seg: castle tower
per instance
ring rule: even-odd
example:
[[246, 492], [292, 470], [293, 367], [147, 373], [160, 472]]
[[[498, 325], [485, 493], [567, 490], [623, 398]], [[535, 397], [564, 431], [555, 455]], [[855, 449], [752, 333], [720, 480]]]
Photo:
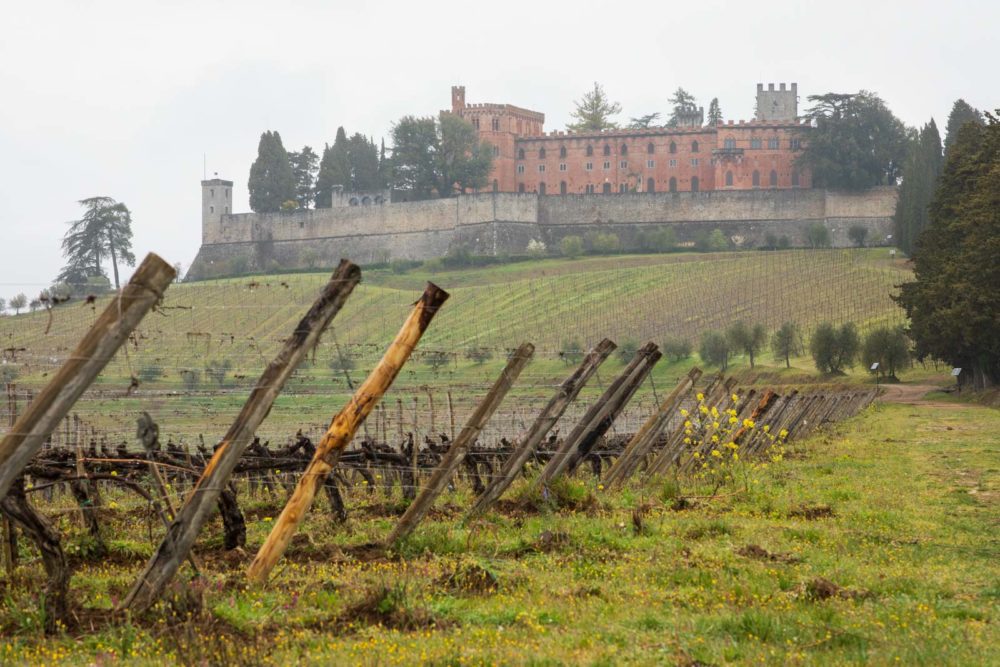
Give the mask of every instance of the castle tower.
[[466, 108], [465, 97], [465, 86], [452, 86], [451, 90], [452, 108], [452, 112], [456, 114], [460, 114], [462, 110]]
[[216, 178], [201, 181], [202, 189], [202, 212], [203, 242], [208, 242], [207, 228], [211, 225], [218, 225], [224, 215], [232, 214], [232, 181]]
[[775, 90], [775, 84], [769, 83], [766, 92], [762, 83], [758, 83], [756, 98], [756, 120], [763, 121], [794, 122], [797, 118], [797, 83], [790, 83], [790, 89], [786, 90], [786, 84], [781, 82], [779, 90]]

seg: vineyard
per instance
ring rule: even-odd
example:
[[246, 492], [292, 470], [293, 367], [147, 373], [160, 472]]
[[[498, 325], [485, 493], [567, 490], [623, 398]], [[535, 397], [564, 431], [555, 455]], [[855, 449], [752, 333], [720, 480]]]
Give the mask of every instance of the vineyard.
[[[573, 574], [576, 583], [562, 593], [601, 606], [617, 598], [601, 585], [608, 563], [630, 563], [626, 543], [653, 550], [671, 514], [703, 517], [683, 528], [680, 557], [655, 593], [713, 588], [717, 581], [703, 569], [717, 558], [688, 547], [736, 534], [739, 512], [770, 514], [783, 496], [774, 473], [816, 447], [817, 435], [870, 410], [878, 392], [859, 384], [754, 385], [680, 361], [668, 364], [655, 341], [666, 336], [689, 337], [738, 319], [775, 326], [790, 319], [807, 328], [820, 321], [855, 322], [864, 327], [898, 321], [888, 296], [907, 273], [890, 258], [864, 251], [590, 259], [455, 271], [365, 274], [345, 260], [332, 276], [288, 275], [170, 286], [173, 270], [151, 255], [121, 294], [3, 320], [7, 431], [0, 447], [0, 490], [6, 519], [2, 548], [9, 608], [0, 625], [16, 639], [1, 650], [4, 660], [61, 661], [59, 636], [96, 638], [89, 652], [104, 658], [191, 664], [285, 662], [312, 650], [377, 665], [429, 660], [449, 663], [511, 661], [516, 655], [495, 630], [513, 626], [516, 641], [541, 642], [548, 629], [571, 623], [572, 606], [554, 615], [523, 609], [498, 621], [496, 603], [530, 592], [529, 575], [507, 566], [542, 558]], [[666, 642], [674, 662], [748, 658], [764, 651], [839, 650], [863, 659], [871, 643], [846, 621], [821, 638], [822, 623], [810, 614], [802, 639], [752, 609], [763, 601], [761, 588], [729, 590], [726, 603], [747, 608], [724, 630], [737, 644], [701, 647], [689, 637]], [[796, 604], [859, 605], [879, 594], [800, 569], [801, 553], [774, 551], [751, 542], [735, 550], [738, 557], [802, 575], [777, 584]], [[811, 522], [837, 516], [833, 506], [804, 498], [779, 512], [789, 520]], [[453, 642], [457, 633], [488, 630], [479, 654]], [[567, 354], [567, 338], [584, 340], [580, 355]], [[664, 629], [662, 621], [646, 620], [639, 631]], [[354, 571], [354, 584], [326, 568]], [[405, 638], [412, 632], [429, 640], [421, 647]], [[975, 653], [984, 640], [979, 636], [963, 649]], [[596, 658], [584, 644], [572, 650]]]

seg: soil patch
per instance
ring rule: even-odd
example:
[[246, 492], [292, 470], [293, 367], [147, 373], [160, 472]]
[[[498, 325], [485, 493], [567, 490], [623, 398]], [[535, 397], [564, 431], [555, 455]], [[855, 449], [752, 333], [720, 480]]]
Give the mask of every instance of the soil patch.
[[749, 544], [735, 551], [738, 555], [755, 560], [761, 561], [778, 562], [791, 564], [801, 562], [801, 558], [793, 554], [783, 553], [772, 553], [756, 544]]
[[822, 518], [827, 518], [836, 516], [833, 508], [828, 505], [801, 505], [800, 507], [789, 512], [788, 516], [794, 518], [803, 518], [809, 520], [814, 520]]
[[818, 577], [805, 584], [804, 588], [804, 592], [807, 598], [816, 601], [820, 601], [835, 597], [843, 599], [862, 599], [872, 597], [870, 591], [864, 590], [848, 589], [822, 577]]

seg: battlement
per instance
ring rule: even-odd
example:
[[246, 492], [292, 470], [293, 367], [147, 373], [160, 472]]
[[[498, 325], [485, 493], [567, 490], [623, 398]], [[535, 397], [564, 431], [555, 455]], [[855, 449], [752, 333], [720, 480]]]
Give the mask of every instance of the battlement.
[[797, 83], [792, 82], [786, 89], [786, 83], [781, 83], [776, 91], [774, 83], [769, 83], [765, 91], [763, 83], [757, 83], [756, 102], [756, 119], [763, 121], [789, 121], [796, 120], [798, 116], [797, 107], [798, 102]]

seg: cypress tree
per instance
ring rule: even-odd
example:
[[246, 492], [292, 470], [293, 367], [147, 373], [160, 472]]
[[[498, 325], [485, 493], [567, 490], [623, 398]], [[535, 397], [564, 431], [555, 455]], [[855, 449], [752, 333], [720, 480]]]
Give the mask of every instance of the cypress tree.
[[289, 152], [288, 154], [296, 185], [296, 198], [299, 208], [309, 208], [315, 195], [314, 181], [317, 167], [318, 157], [310, 146], [306, 145], [299, 152]]
[[295, 179], [288, 156], [283, 146], [278, 132], [265, 131], [261, 136], [258, 149], [258, 157], [251, 166], [248, 184], [251, 209], [256, 212], [278, 212], [285, 201], [295, 201], [296, 197]]
[[357, 192], [373, 191], [379, 189], [379, 161], [377, 149], [374, 143], [360, 133], [356, 133], [348, 140], [348, 152], [351, 178], [350, 183], [350, 189]]
[[959, 129], [965, 124], [969, 122], [973, 122], [981, 126], [983, 125], [983, 118], [981, 113], [962, 99], [958, 99], [954, 104], [949, 116], [946, 128], [945, 147], [946, 153], [957, 138]]
[[933, 119], [921, 129], [918, 136], [911, 139], [908, 154], [903, 167], [903, 179], [900, 187], [894, 219], [894, 229], [896, 245], [909, 255], [912, 255], [915, 242], [920, 232], [927, 226], [929, 219], [928, 207], [933, 197], [943, 161], [940, 135]]

